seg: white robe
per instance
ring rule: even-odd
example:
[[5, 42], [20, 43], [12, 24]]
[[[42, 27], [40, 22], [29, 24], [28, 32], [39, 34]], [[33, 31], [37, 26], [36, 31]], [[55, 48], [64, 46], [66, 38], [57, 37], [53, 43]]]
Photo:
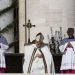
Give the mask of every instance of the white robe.
[[[48, 74], [53, 73], [55, 73], [55, 71], [53, 59], [48, 47], [46, 46], [45, 46], [41, 48], [41, 50], [43, 53], [47, 64]], [[26, 75], [27, 73], [30, 61], [32, 54], [32, 53], [35, 47], [36, 49], [36, 46], [37, 45], [33, 44], [29, 46], [25, 46], [25, 54], [24, 61], [25, 59], [23, 66], [23, 71]], [[41, 74], [45, 74], [45, 71], [43, 61], [41, 58], [36, 58], [35, 61], [33, 61], [31, 69], [31, 74], [35, 74], [33, 73], [39, 74], [37, 73]], [[36, 53], [39, 52], [38, 49]], [[35, 55], [36, 55], [36, 54], [35, 53]]]
[[4, 54], [6, 50], [7, 48], [8, 50], [8, 45], [6, 45], [2, 43], [0, 43], [1, 48], [0, 49], [0, 68], [6, 68], [5, 62], [5, 58]]
[[75, 70], [75, 41], [71, 40], [73, 41], [70, 41], [70, 42], [73, 47], [74, 48], [67, 48], [67, 51], [65, 53], [65, 49], [69, 41], [68, 39], [68, 42], [63, 43], [65, 44], [60, 45], [59, 49], [61, 49], [59, 50], [63, 53], [62, 58], [62, 60], [60, 70], [70, 70], [68, 69], [72, 70]]

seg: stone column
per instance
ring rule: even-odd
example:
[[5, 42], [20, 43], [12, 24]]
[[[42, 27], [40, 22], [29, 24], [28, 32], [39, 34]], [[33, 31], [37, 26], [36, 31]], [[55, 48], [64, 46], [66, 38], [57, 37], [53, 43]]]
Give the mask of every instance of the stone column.
[[23, 26], [25, 23], [25, 0], [19, 0], [19, 47], [20, 53], [23, 53], [24, 52], [24, 48], [25, 38], [25, 28]]

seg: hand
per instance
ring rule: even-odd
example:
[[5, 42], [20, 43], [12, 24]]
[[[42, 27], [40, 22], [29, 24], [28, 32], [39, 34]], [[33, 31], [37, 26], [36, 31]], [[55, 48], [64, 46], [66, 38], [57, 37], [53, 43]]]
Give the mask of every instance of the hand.
[[38, 58], [42, 58], [43, 57], [42, 54], [36, 54], [35, 58], [38, 57]]
[[68, 47], [69, 48], [73, 48], [72, 43], [71, 45], [70, 41], [65, 49], [64, 54], [66, 53]]
[[69, 42], [67, 46], [67, 48], [73, 48], [72, 44]]

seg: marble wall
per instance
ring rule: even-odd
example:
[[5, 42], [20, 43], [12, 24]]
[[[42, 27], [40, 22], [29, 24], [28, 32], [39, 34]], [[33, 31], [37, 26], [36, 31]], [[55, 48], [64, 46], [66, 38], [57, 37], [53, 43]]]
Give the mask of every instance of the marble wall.
[[36, 26], [36, 27], [31, 29], [31, 41], [35, 39], [35, 35], [39, 32], [42, 32], [44, 34], [45, 38], [44, 42], [48, 42], [48, 38], [47, 36], [48, 34], [50, 38], [51, 36], [51, 26], [53, 29], [53, 35], [55, 35], [55, 31], [59, 31], [61, 26], [62, 28], [63, 38], [67, 36], [66, 33], [67, 28], [70, 27], [74, 27], [75, 25], [75, 20], [74, 22], [75, 18], [75, 9], [74, 4], [75, 6], [75, 1], [73, 0], [27, 0], [27, 20], [30, 19], [33, 25], [34, 23]]
[[25, 38], [25, 28], [23, 26], [25, 23], [25, 0], [19, 0], [19, 47], [20, 53], [23, 53], [24, 51]]

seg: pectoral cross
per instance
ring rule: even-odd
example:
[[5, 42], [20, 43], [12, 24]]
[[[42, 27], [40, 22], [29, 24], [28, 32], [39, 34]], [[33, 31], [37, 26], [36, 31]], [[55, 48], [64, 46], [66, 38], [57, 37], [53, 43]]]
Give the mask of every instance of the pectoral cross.
[[29, 18], [27, 25], [22, 25], [25, 26], [28, 28], [28, 44], [30, 44], [30, 29], [33, 27], [35, 27], [35, 25], [32, 25], [30, 21], [30, 20]]

